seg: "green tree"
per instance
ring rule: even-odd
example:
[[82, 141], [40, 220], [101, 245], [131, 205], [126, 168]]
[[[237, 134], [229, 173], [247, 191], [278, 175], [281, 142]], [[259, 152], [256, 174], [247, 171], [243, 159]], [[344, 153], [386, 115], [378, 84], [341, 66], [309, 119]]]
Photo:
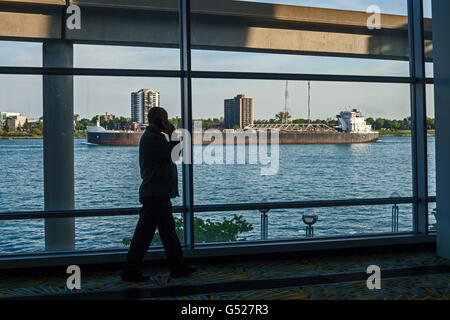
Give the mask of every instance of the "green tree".
[[366, 123], [369, 125], [373, 125], [375, 121], [373, 118], [370, 117], [366, 119]]
[[430, 130], [434, 130], [435, 128], [435, 119], [429, 118], [427, 118], [427, 129]]
[[275, 115], [275, 117], [276, 121], [281, 124], [286, 122], [293, 117], [288, 113], [290, 112], [280, 112]]
[[[239, 234], [252, 231], [253, 230], [253, 226], [242, 218], [243, 216], [234, 215], [232, 219], [225, 218], [220, 222], [213, 222], [209, 219], [204, 220], [198, 217], [194, 217], [194, 222], [195, 238], [197, 242], [202, 243], [222, 242], [241, 241], [246, 239], [242, 239], [238, 238]], [[175, 218], [176, 233], [180, 239], [183, 235], [183, 222], [182, 218]], [[158, 232], [156, 232], [152, 243], [155, 245], [161, 245], [161, 240]], [[129, 245], [132, 239], [126, 238], [122, 240], [124, 245]]]
[[386, 127], [384, 127], [385, 120], [380, 118], [378, 118], [375, 120], [374, 127], [377, 131], [378, 130]]
[[38, 137], [41, 136], [42, 136], [43, 132], [42, 134], [42, 130], [40, 130], [40, 129], [36, 127], [37, 128], [32, 129], [31, 135], [34, 136]]

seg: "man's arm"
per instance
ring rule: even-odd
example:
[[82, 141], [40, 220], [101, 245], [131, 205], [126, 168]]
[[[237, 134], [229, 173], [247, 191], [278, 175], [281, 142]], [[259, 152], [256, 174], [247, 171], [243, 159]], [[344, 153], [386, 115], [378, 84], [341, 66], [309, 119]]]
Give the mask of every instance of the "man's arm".
[[156, 149], [161, 159], [167, 161], [172, 160], [171, 158], [173, 148], [178, 145], [181, 141], [167, 141], [165, 137], [161, 134], [159, 138], [158, 136], [157, 146], [155, 146], [155, 151]]

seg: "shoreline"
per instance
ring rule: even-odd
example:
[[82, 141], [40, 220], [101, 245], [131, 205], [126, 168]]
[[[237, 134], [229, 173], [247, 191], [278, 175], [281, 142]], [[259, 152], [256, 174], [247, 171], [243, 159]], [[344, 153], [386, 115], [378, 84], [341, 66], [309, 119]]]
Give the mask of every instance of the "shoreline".
[[[43, 137], [27, 137], [29, 136], [21, 137], [10, 137], [0, 136], [0, 140], [18, 140], [35, 139], [43, 139]], [[87, 139], [87, 137], [74, 137], [74, 139]]]
[[[380, 132], [379, 137], [411, 137], [412, 135], [411, 133], [401, 132], [395, 132], [391, 133], [385, 132], [386, 133]], [[0, 140], [16, 140], [37, 139], [43, 139], [43, 136], [34, 137], [28, 136], [18, 136], [16, 137], [0, 136]], [[433, 132], [428, 131], [427, 137], [435, 137], [435, 133]], [[87, 136], [83, 137], [74, 137], [74, 139], [87, 139]]]

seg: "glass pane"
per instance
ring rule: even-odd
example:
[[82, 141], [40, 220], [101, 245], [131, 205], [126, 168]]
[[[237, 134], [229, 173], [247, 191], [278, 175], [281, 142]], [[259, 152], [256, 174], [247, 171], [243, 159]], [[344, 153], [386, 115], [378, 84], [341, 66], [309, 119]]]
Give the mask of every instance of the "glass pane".
[[[334, 237], [403, 232], [412, 232], [412, 205], [403, 204], [396, 207], [391, 205], [349, 207], [270, 210], [265, 216], [258, 211], [220, 212], [208, 213], [196, 213], [195, 226], [195, 238], [197, 243], [232, 242], [275, 240], [285, 240]], [[313, 221], [317, 218], [316, 222], [312, 225], [313, 229], [308, 229], [303, 219], [304, 215], [306, 222], [311, 215]], [[393, 211], [397, 212], [394, 216]]]
[[179, 49], [135, 47], [116, 46], [96, 45], [74, 45], [74, 67], [85, 68], [103, 68], [126, 69], [148, 69], [175, 70], [179, 69]]
[[10, 66], [33, 67], [42, 67], [42, 44], [35, 42], [6, 41], [0, 41], [0, 66]]
[[10, 220], [0, 221], [0, 256], [5, 255], [28, 253], [33, 253], [45, 251], [44, 219], [37, 219], [35, 220]]
[[425, 42], [424, 46], [425, 48], [426, 66], [425, 64], [426, 70], [426, 76], [430, 78], [434, 77], [433, 60], [433, 52], [432, 29], [432, 9], [431, 0], [423, 0], [424, 18], [424, 30]]
[[436, 220], [437, 215], [437, 211], [436, 207], [437, 207], [436, 203], [429, 203], [428, 208], [428, 215], [429, 231], [436, 232], [437, 230], [437, 218]]
[[428, 146], [427, 144], [428, 152], [428, 190], [429, 196], [436, 196], [436, 161], [435, 138], [435, 123], [434, 100], [434, 85], [427, 85], [427, 119], [428, 141]]
[[[180, 120], [179, 79], [157, 78], [90, 77], [76, 77], [74, 82], [75, 93], [74, 118], [76, 128], [75, 155], [75, 201], [77, 209], [126, 208], [139, 206], [139, 188], [141, 181], [138, 156], [139, 152], [138, 143], [146, 124], [139, 119], [134, 119], [131, 113], [132, 93], [142, 93], [141, 89], [149, 89], [148, 96], [158, 95], [159, 99], [156, 104], [166, 109], [170, 119]], [[178, 168], [179, 182], [179, 193], [182, 194], [181, 187], [181, 164]], [[152, 104], [149, 99], [142, 106], [142, 112]], [[173, 205], [181, 205], [182, 201], [180, 197], [173, 200]], [[86, 131], [90, 125], [92, 133]], [[101, 119], [97, 128], [98, 115]]]
[[[194, 143], [194, 198], [196, 204], [241, 203], [268, 201], [297, 201], [335, 199], [390, 197], [394, 192], [403, 197], [412, 196], [411, 137], [408, 117], [410, 116], [409, 85], [348, 83], [310, 82], [310, 117], [312, 126], [308, 126], [308, 82], [287, 82], [288, 94], [285, 100], [286, 81], [223, 80], [193, 80], [193, 117], [197, 123], [196, 131], [204, 134], [204, 146]], [[267, 124], [277, 129], [284, 120], [285, 104], [290, 124], [299, 126], [282, 129], [279, 135], [280, 146], [268, 146], [266, 151], [264, 143], [245, 145], [208, 145], [214, 132], [205, 130], [213, 128], [224, 134], [243, 134], [244, 121], [228, 126], [226, 118], [235, 119], [225, 113], [228, 101], [240, 101], [238, 94], [245, 94], [245, 98], [253, 99], [253, 125], [247, 135]], [[357, 108], [363, 115], [355, 113], [353, 122], [361, 122], [362, 127], [346, 128], [353, 133], [341, 132], [343, 120], [338, 126], [336, 114]], [[357, 139], [347, 141], [347, 135]], [[365, 116], [366, 123], [373, 125], [363, 125]], [[367, 135], [365, 130], [374, 131]], [[228, 133], [225, 128], [232, 129]]]
[[386, 60], [316, 56], [281, 54], [233, 52], [202, 50], [192, 50], [192, 69], [200, 71], [253, 72], [282, 73], [328, 74], [362, 75], [373, 76], [401, 76], [405, 77], [409, 75], [409, 61], [403, 61]]
[[[117, 249], [127, 249], [129, 246], [138, 220], [138, 216], [119, 216], [115, 217], [104, 217], [82, 218], [76, 218], [76, 249], [81, 251], [90, 250]], [[176, 213], [174, 216], [177, 233], [181, 242], [183, 243], [183, 222], [181, 214]], [[162, 247], [162, 243], [157, 230], [156, 233], [151, 244], [151, 247]]]
[[44, 205], [43, 196], [43, 163], [42, 116], [42, 76], [6, 75], [0, 75], [0, 130], [0, 161], [1, 165], [0, 176], [0, 212], [17, 211], [42, 210]]
[[[317, 8], [322, 8], [355, 11], [365, 11], [375, 3], [370, 0], [361, 0], [357, 1], [349, 0], [338, 1], [330, 0], [236, 0], [242, 2], [250, 2], [261, 3], [276, 4], [296, 6], [301, 6]], [[381, 13], [389, 14], [406, 15], [407, 13], [407, 1], [399, 0], [401, 1], [394, 1], [383, 0], [375, 2], [380, 8]]]
[[409, 71], [408, 56], [408, 34], [407, 1], [385, 1], [375, 4], [371, 1], [263, 1], [252, 1], [226, 2], [218, 8], [201, 1], [193, 1], [192, 8], [192, 60], [193, 70], [226, 71], [307, 73], [398, 76], [408, 76]]
[[[6, 75], [0, 75], [0, 162], [1, 166], [0, 173], [0, 215], [7, 212], [30, 211], [44, 210], [43, 158], [42, 121], [42, 76]], [[43, 219], [37, 220], [0, 220], [0, 255], [44, 251], [44, 228]]]
[[[139, 189], [141, 182], [139, 163], [139, 145], [140, 138], [146, 127], [145, 119], [149, 107], [160, 106], [168, 110], [169, 118], [179, 122], [180, 116], [179, 79], [159, 78], [87, 77], [77, 77], [74, 82], [75, 92], [74, 118], [76, 127], [75, 154], [75, 209], [135, 208], [140, 207], [139, 198]], [[123, 217], [100, 217], [76, 219], [76, 250], [88, 250], [110, 248], [118, 249], [127, 247], [136, 226], [137, 216], [127, 216]], [[182, 173], [181, 164], [177, 164], [179, 194], [182, 195]], [[182, 205], [182, 197], [171, 199], [174, 206]], [[134, 109], [144, 113], [144, 118], [137, 119]], [[178, 231], [182, 233], [182, 221], [180, 217], [177, 222]], [[132, 98], [136, 96], [142, 104]], [[154, 246], [159, 243], [155, 239]]]

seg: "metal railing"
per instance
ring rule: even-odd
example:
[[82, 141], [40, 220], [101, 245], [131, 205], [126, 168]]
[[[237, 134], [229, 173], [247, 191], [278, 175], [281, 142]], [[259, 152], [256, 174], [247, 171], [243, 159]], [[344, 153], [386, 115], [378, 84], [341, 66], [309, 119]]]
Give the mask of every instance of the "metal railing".
[[[392, 205], [395, 204], [414, 204], [416, 200], [412, 197], [401, 197], [399, 198], [384, 198], [362, 199], [334, 200], [301, 201], [283, 202], [245, 203], [230, 204], [200, 205], [194, 205], [194, 213], [216, 212], [223, 211], [227, 212], [234, 211], [263, 210], [286, 209], [318, 208], [335, 207], [358, 206]], [[139, 212], [139, 208], [116, 208], [112, 209], [88, 209], [68, 210], [46, 211], [5, 212], [0, 214], [0, 220], [18, 220], [37, 219], [60, 218], [68, 218], [73, 217], [80, 218], [87, 217], [118, 216], [137, 215]], [[182, 206], [173, 206], [173, 213], [184, 213], [185, 211]], [[430, 197], [430, 202], [435, 202], [435, 197]]]

